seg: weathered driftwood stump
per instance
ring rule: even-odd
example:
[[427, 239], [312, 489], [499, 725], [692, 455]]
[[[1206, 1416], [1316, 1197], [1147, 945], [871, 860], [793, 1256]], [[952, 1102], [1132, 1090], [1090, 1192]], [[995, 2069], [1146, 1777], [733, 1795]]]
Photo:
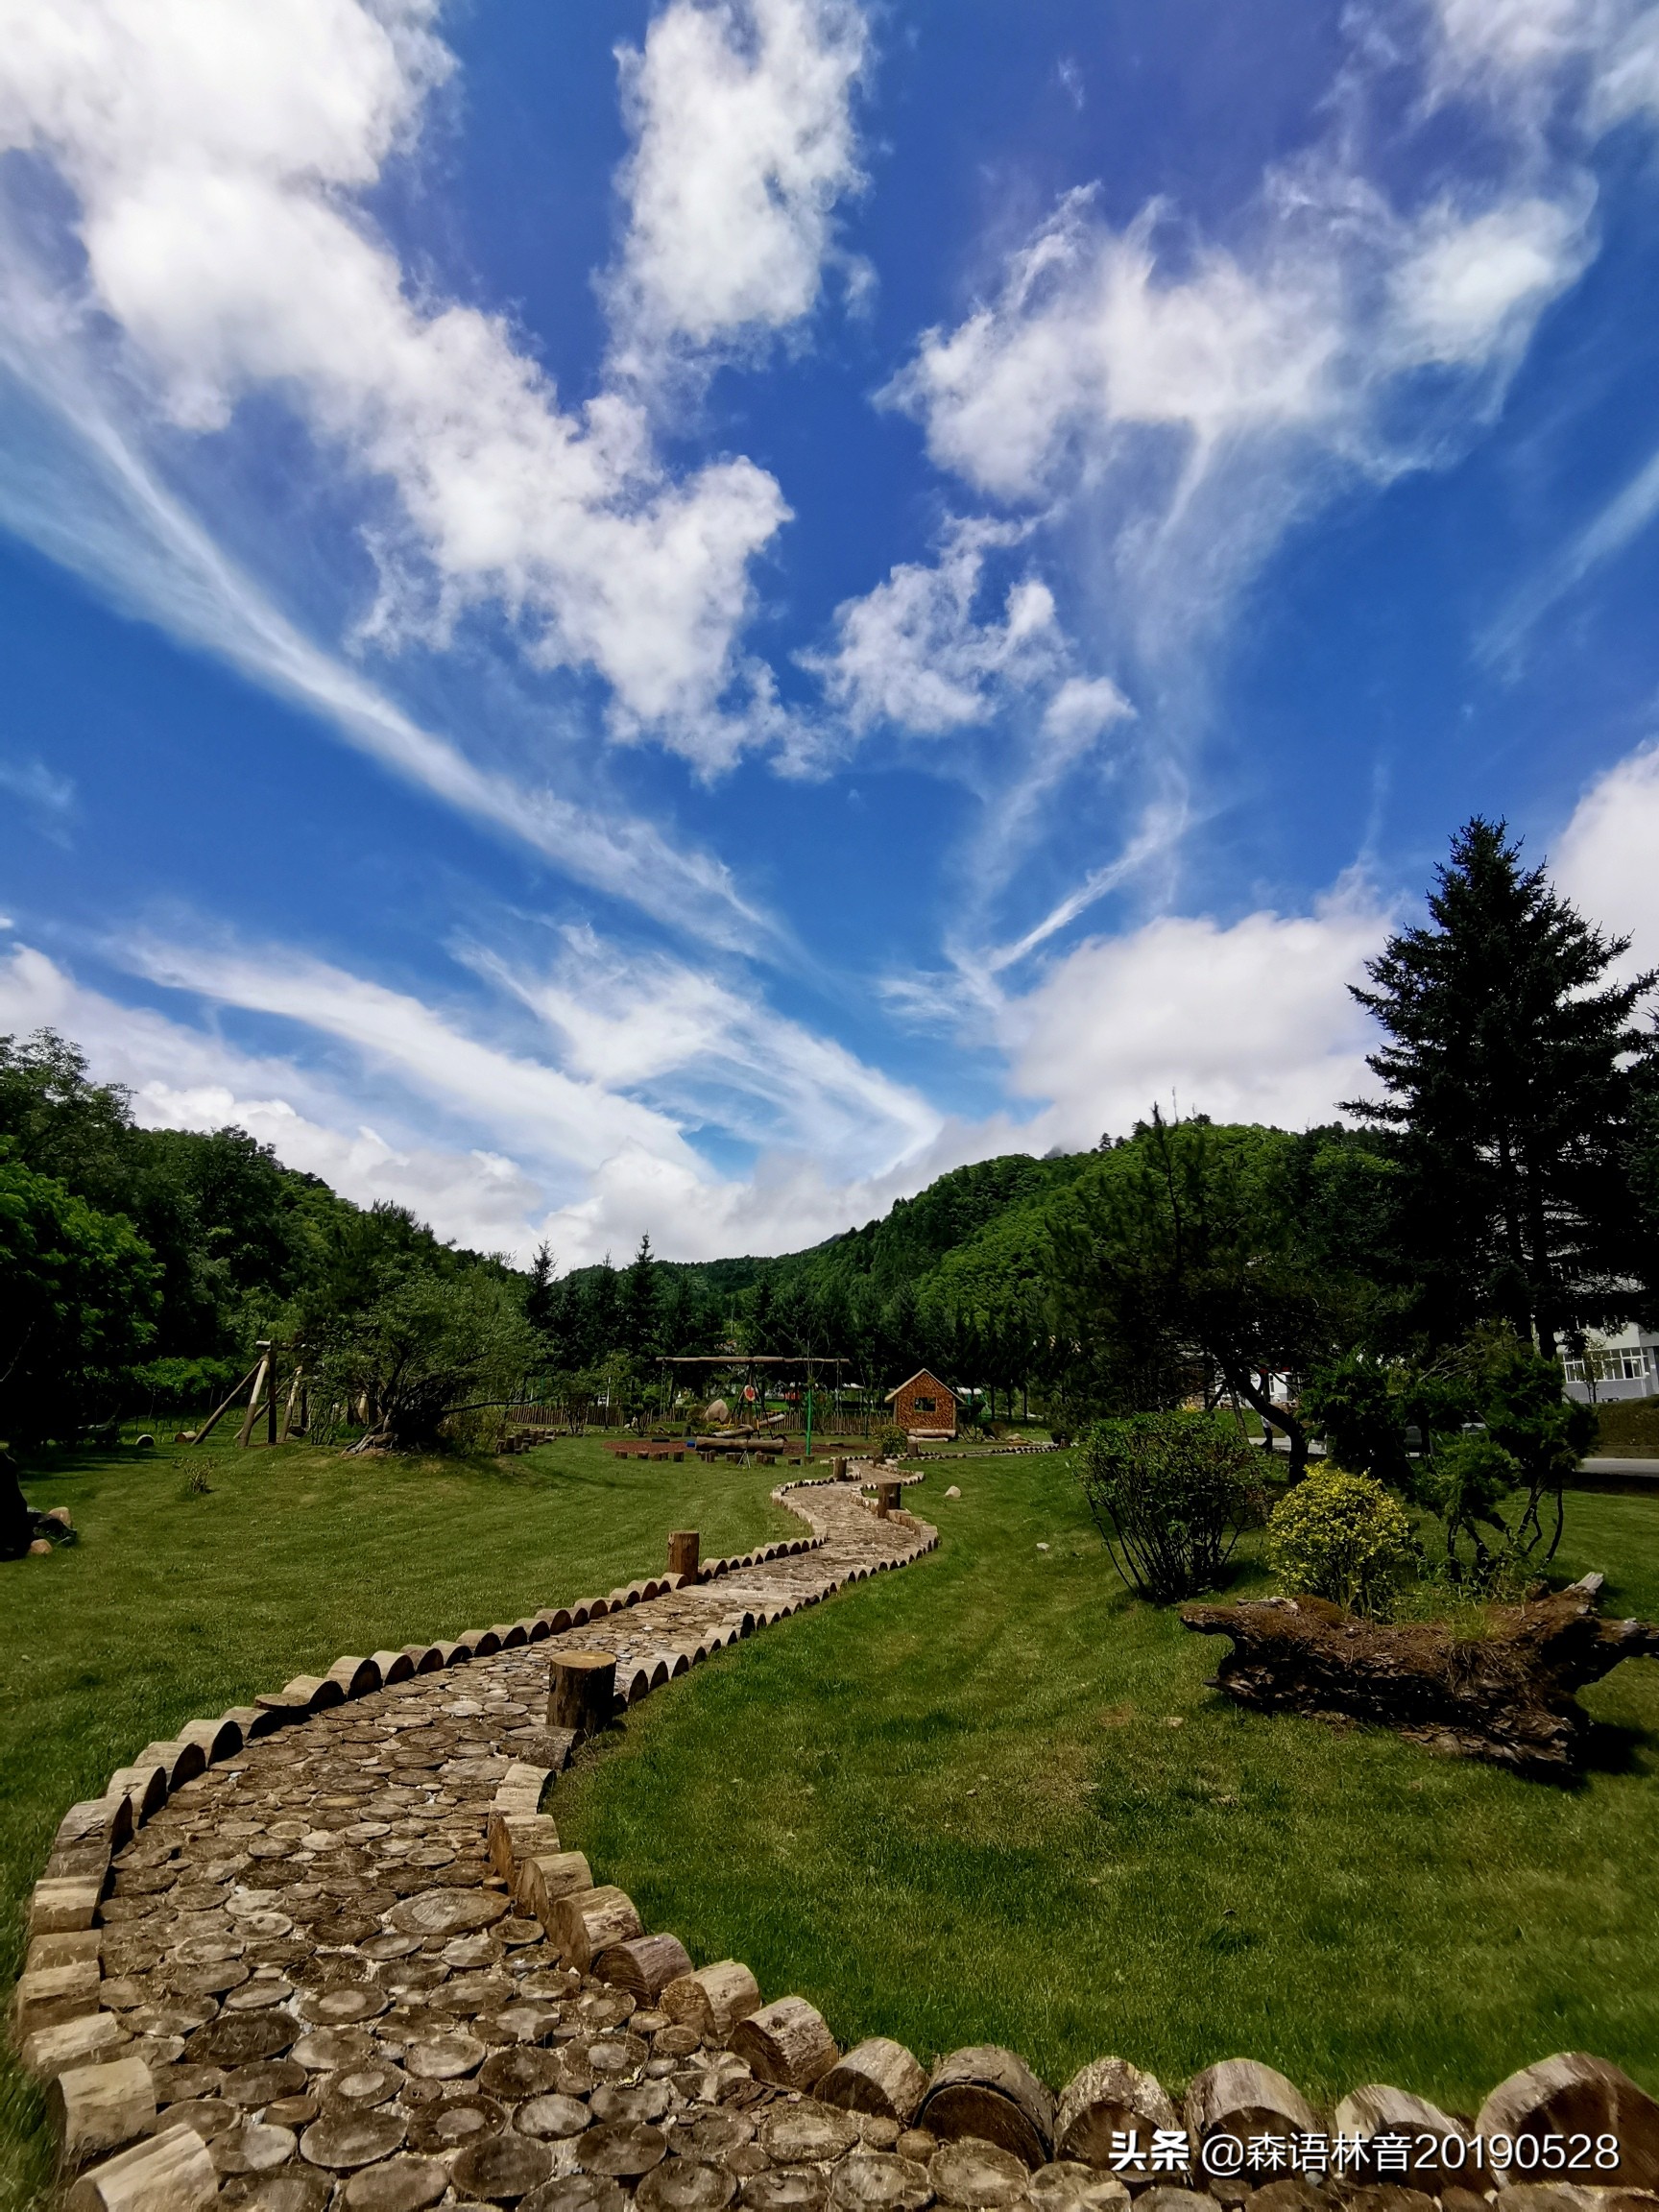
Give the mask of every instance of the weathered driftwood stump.
[[881, 1480], [877, 1485], [876, 1517], [886, 1518], [899, 1509], [902, 1494], [902, 1485], [896, 1480]]
[[1659, 1623], [1599, 1619], [1599, 1575], [1591, 1575], [1564, 1591], [1522, 1605], [1491, 1608], [1485, 1633], [1472, 1636], [1438, 1623], [1380, 1623], [1352, 1617], [1325, 1600], [1307, 1597], [1182, 1608], [1182, 1623], [1198, 1633], [1230, 1636], [1234, 1646], [1212, 1683], [1246, 1705], [1381, 1723], [1438, 1752], [1503, 1763], [1523, 1773], [1561, 1777], [1577, 1765], [1590, 1723], [1575, 1694], [1629, 1657], [1659, 1656]]
[[613, 1653], [590, 1649], [562, 1653], [551, 1662], [547, 1724], [549, 1731], [567, 1730], [584, 1739], [608, 1726], [614, 1714], [616, 1697], [615, 1683], [616, 1660]]

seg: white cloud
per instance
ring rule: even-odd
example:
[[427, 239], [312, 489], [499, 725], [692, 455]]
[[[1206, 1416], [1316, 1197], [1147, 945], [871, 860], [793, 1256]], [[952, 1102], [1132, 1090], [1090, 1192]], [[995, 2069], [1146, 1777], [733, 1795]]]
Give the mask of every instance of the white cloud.
[[572, 415], [501, 318], [421, 294], [356, 201], [416, 128], [423, 99], [450, 64], [417, 0], [374, 10], [360, 0], [280, 0], [228, 12], [207, 0], [64, 0], [48, 11], [10, 0], [0, 6], [0, 141], [49, 158], [79, 203], [78, 230], [91, 300], [125, 332], [179, 426], [204, 432], [226, 426], [245, 395], [271, 389], [296, 403], [321, 441], [396, 490], [404, 526], [380, 540], [389, 576], [380, 634], [415, 626], [439, 637], [463, 610], [487, 599], [506, 608], [541, 660], [595, 671], [611, 688], [617, 733], [653, 732], [709, 768], [729, 762], [749, 733], [721, 704], [754, 685], [734, 644], [751, 608], [750, 562], [787, 516], [777, 483], [745, 458], [723, 459], [677, 478], [658, 459], [640, 408], [612, 392]]
[[235, 1124], [271, 1146], [287, 1165], [317, 1175], [361, 1206], [386, 1200], [409, 1207], [445, 1236], [478, 1249], [534, 1249], [533, 1217], [544, 1202], [541, 1186], [510, 1162], [482, 1150], [445, 1149], [399, 1133], [391, 1139], [363, 1124], [359, 1103], [342, 1095], [325, 1080], [284, 1059], [242, 1053], [216, 1036], [146, 1009], [126, 1005], [84, 986], [39, 951], [20, 945], [0, 960], [0, 1034], [24, 1035], [43, 1026], [56, 1028], [83, 1046], [97, 1079], [124, 1083], [132, 1089], [134, 1117], [145, 1126], [177, 1126], [205, 1131]]
[[1654, 868], [1654, 853], [1659, 850], [1659, 743], [1650, 743], [1619, 762], [1596, 780], [1583, 794], [1551, 854], [1551, 875], [1557, 887], [1590, 918], [1611, 933], [1632, 936], [1634, 943], [1622, 967], [1627, 974], [1659, 965], [1659, 871]]
[[276, 1016], [337, 1039], [369, 1063], [386, 1068], [428, 1100], [494, 1133], [530, 1156], [592, 1170], [620, 1146], [634, 1144], [694, 1168], [694, 1158], [671, 1121], [597, 1082], [573, 1078], [547, 1065], [482, 1044], [416, 998], [283, 950], [258, 954], [142, 939], [123, 945], [124, 956], [137, 972], [157, 982], [262, 1015]]
[[619, 180], [628, 214], [619, 265], [607, 285], [623, 373], [652, 373], [665, 349], [726, 350], [804, 322], [818, 302], [826, 266], [834, 257], [834, 206], [863, 185], [851, 106], [868, 53], [867, 28], [854, 0], [672, 0], [649, 26], [643, 50], [619, 49], [625, 113], [636, 143]]
[[[487, 1046], [418, 1000], [314, 962], [140, 948], [131, 963], [177, 989], [285, 1021], [334, 1044], [325, 1072], [300, 1057], [244, 1052], [214, 1031], [93, 991], [38, 950], [19, 944], [0, 960], [0, 1035], [54, 1026], [84, 1047], [96, 1077], [131, 1085], [137, 1118], [150, 1126], [245, 1127], [288, 1164], [317, 1174], [361, 1205], [387, 1198], [409, 1206], [447, 1238], [526, 1259], [545, 1238], [567, 1267], [631, 1249], [644, 1230], [667, 1259], [799, 1248], [870, 1217], [949, 1166], [1007, 1142], [1004, 1131], [948, 1125], [915, 1095], [787, 1022], [773, 1023], [718, 991], [701, 993], [709, 1022], [682, 1030], [671, 1052], [651, 1048], [642, 1027], [668, 1011], [664, 987], [698, 998], [697, 979], [648, 971], [624, 1007], [589, 1007], [574, 986], [604, 989], [613, 970], [590, 943], [545, 988], [540, 1013], [573, 1046], [574, 1074]], [[692, 1146], [679, 1119], [626, 1094], [632, 1081], [670, 1090], [702, 1054], [715, 1067], [705, 1094], [723, 1093], [725, 1129], [762, 1145], [750, 1173], [719, 1175]], [[433, 1125], [467, 1129], [474, 1142], [434, 1142]], [[709, 1114], [689, 1114], [686, 1126], [712, 1125]]]
[[1169, 212], [1156, 203], [1122, 232], [1100, 220], [1087, 192], [1071, 193], [1009, 262], [999, 294], [950, 331], [929, 331], [888, 396], [923, 421], [934, 460], [986, 494], [1013, 503], [1053, 498], [1064, 460], [1097, 486], [1107, 467], [1138, 455], [1150, 481], [1141, 500], [1178, 513], [1207, 471], [1233, 467], [1252, 449], [1272, 451], [1281, 469], [1311, 448], [1386, 475], [1409, 460], [1376, 421], [1376, 404], [1391, 377], [1430, 363], [1478, 373], [1513, 355], [1542, 310], [1579, 272], [1588, 208], [1581, 190], [1557, 203], [1527, 194], [1467, 209], [1440, 201], [1412, 219], [1399, 217], [1358, 177], [1311, 167], [1269, 180], [1255, 243], [1248, 251], [1189, 240], [1181, 252], [1157, 245]]
[[830, 1182], [887, 1171], [933, 1142], [943, 1118], [922, 1095], [861, 1061], [842, 1046], [719, 979], [663, 957], [619, 952], [587, 929], [566, 930], [563, 957], [543, 973], [480, 955], [473, 964], [510, 990], [555, 1032], [570, 1068], [596, 1083], [637, 1091], [685, 1125], [712, 1125], [765, 1151], [810, 1159]]
[[1363, 1056], [1375, 1044], [1368, 1019], [1347, 993], [1382, 942], [1390, 918], [1362, 885], [1346, 885], [1306, 917], [1257, 911], [1227, 926], [1204, 917], [1163, 917], [1120, 937], [1089, 941], [1058, 961], [1032, 992], [1004, 1005], [1001, 1020], [1015, 1094], [1046, 1101], [1029, 1134], [1036, 1141], [1078, 1149], [1104, 1133], [1124, 1134], [1153, 1107], [1297, 1127], [1333, 1118], [1342, 1098], [1362, 1095], [1371, 1080]]
[[960, 521], [952, 524], [936, 564], [899, 564], [874, 590], [836, 608], [834, 651], [802, 656], [803, 663], [819, 675], [831, 704], [857, 733], [881, 723], [915, 734], [939, 735], [987, 722], [1011, 694], [1059, 676], [1069, 657], [1051, 591], [1030, 573], [1010, 582], [996, 614], [982, 619], [974, 610], [984, 594], [987, 555], [1018, 543], [1023, 532], [996, 524]]
[[732, 949], [765, 947], [777, 940], [777, 926], [743, 897], [727, 867], [682, 837], [667, 836], [611, 799], [596, 807], [477, 764], [448, 740], [425, 729], [355, 664], [315, 643], [164, 485], [108, 399], [97, 391], [74, 350], [65, 316], [13, 257], [0, 278], [11, 315], [0, 319], [0, 521], [131, 613], [229, 663], [253, 682], [313, 713], [353, 746], [459, 811], [552, 860], [572, 878], [637, 906], [679, 930]]
[[1431, 0], [1439, 43], [1432, 61], [1435, 89], [1442, 96], [1478, 89], [1537, 130], [1560, 105], [1592, 132], [1603, 131], [1647, 109], [1659, 120], [1659, 11], [1647, 0]]
[[76, 795], [73, 781], [58, 774], [37, 758], [25, 759], [0, 760], [0, 789], [9, 792], [32, 810], [49, 817], [63, 817], [74, 809]]
[[1418, 222], [1412, 242], [1390, 276], [1390, 339], [1392, 359], [1405, 369], [1421, 365], [1479, 367], [1502, 352], [1519, 359], [1541, 309], [1576, 276], [1586, 260], [1587, 191], [1561, 200], [1523, 197], [1470, 217], [1442, 201]]

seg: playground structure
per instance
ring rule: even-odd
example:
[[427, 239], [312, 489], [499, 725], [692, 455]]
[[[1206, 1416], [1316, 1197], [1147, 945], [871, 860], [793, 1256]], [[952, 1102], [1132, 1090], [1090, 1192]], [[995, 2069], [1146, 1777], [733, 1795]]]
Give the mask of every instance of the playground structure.
[[283, 1348], [275, 1340], [256, 1340], [257, 1360], [204, 1422], [197, 1430], [180, 1431], [176, 1441], [196, 1445], [203, 1444], [228, 1412], [246, 1399], [247, 1410], [236, 1441], [239, 1448], [249, 1448], [263, 1413], [265, 1432], [263, 1441], [271, 1446], [307, 1432], [309, 1426], [309, 1394], [301, 1344], [291, 1348], [294, 1358], [280, 1421], [277, 1412], [278, 1379], [276, 1358]]

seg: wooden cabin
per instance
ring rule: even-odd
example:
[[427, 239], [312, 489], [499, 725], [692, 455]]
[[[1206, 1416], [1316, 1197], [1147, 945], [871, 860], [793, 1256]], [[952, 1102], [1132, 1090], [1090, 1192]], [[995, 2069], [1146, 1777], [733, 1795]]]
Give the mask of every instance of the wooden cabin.
[[891, 1408], [893, 1425], [911, 1437], [929, 1440], [953, 1440], [957, 1433], [957, 1395], [929, 1371], [922, 1369], [886, 1395], [884, 1403]]

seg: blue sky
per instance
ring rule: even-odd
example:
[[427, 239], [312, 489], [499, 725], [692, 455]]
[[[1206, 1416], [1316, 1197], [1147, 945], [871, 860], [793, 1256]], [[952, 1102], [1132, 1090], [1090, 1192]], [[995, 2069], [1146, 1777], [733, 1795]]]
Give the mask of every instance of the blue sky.
[[651, 1236], [669, 1257], [795, 1248], [867, 1216], [949, 1166], [1008, 1148], [1079, 1147], [1163, 1103], [1305, 1125], [1362, 1085], [1366, 1030], [1346, 991], [1471, 811], [1504, 813], [1588, 912], [1659, 960], [1658, 561], [1659, 10], [1627, 0], [60, 0], [47, 12], [4, 2], [0, 158], [0, 1030], [61, 1027], [151, 1121], [243, 1124], [358, 1199], [397, 1198], [463, 1241], [581, 1264]]

